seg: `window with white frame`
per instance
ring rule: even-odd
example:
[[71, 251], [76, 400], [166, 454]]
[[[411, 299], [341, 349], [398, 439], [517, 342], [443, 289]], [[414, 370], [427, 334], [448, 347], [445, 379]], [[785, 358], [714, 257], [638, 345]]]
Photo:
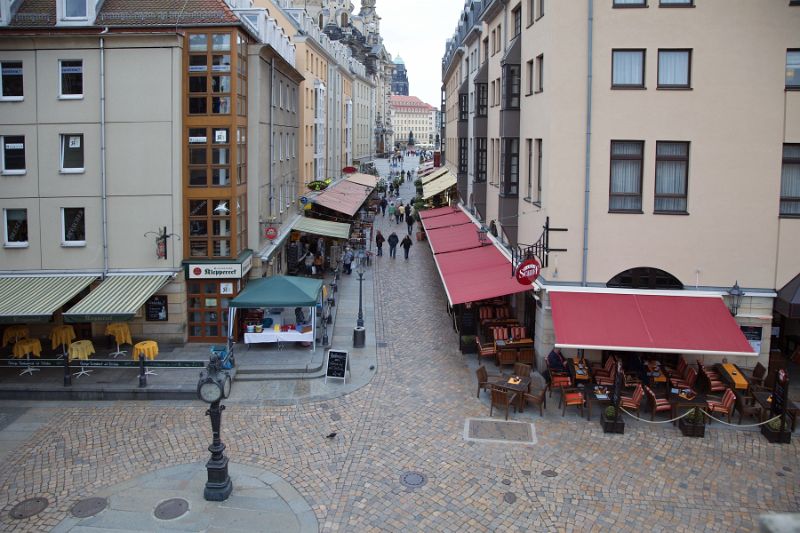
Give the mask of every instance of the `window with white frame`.
[[84, 151], [83, 134], [61, 134], [61, 158], [60, 171], [63, 173], [79, 173], [84, 172]]
[[660, 49], [658, 53], [658, 88], [691, 88], [691, 50], [687, 49]]
[[612, 51], [612, 88], [644, 88], [645, 50], [641, 49], [617, 49]]
[[25, 140], [24, 136], [18, 136], [4, 136], [0, 137], [0, 144], [2, 147], [2, 153], [0, 153], [2, 167], [0, 167], [3, 175], [18, 175], [25, 174], [26, 170], [25, 161]]
[[20, 61], [2, 61], [0, 64], [0, 71], [2, 78], [2, 82], [0, 86], [0, 100], [15, 101], [23, 100], [23, 63]]
[[59, 94], [62, 99], [74, 99], [83, 97], [83, 60], [59, 60], [60, 78], [60, 90]]
[[786, 61], [785, 86], [787, 89], [800, 90], [800, 50], [787, 50]]
[[84, 208], [66, 207], [61, 208], [62, 232], [62, 246], [83, 246], [86, 244], [85, 223], [85, 212]]
[[64, 12], [64, 18], [69, 19], [84, 19], [88, 18], [88, 9], [87, 0], [63, 0]]
[[13, 208], [15, 209], [4, 209], [4, 247], [28, 247], [28, 232], [27, 209]]

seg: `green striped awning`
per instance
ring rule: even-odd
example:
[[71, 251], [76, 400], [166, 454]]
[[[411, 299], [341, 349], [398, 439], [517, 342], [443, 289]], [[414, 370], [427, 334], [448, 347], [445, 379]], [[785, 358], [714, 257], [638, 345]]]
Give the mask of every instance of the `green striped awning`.
[[104, 321], [123, 320], [132, 318], [149, 297], [158, 290], [171, 278], [171, 274], [141, 275], [111, 275], [77, 304], [64, 313], [64, 321], [69, 323], [91, 321]]
[[52, 314], [95, 280], [97, 276], [90, 275], [86, 276], [42, 276], [20, 277], [0, 277], [0, 323], [44, 322], [50, 319]]
[[350, 228], [349, 224], [310, 218], [302, 218], [295, 223], [292, 229], [298, 231], [341, 239], [345, 239], [349, 238]]

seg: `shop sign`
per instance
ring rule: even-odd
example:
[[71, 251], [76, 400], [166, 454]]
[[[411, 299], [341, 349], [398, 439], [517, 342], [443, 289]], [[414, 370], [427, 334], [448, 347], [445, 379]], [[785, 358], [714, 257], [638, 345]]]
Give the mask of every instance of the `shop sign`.
[[278, 232], [277, 228], [273, 227], [270, 226], [265, 229], [265, 238], [266, 238], [270, 240], [275, 240], [278, 236]]
[[189, 264], [189, 279], [208, 279], [231, 278], [241, 278], [243, 274], [241, 264], [205, 264], [193, 265]]
[[308, 183], [307, 186], [310, 190], [317, 191], [323, 190], [326, 189], [329, 183], [325, 181], [320, 180], [316, 180]]
[[516, 278], [519, 283], [525, 285], [532, 285], [539, 276], [541, 270], [541, 266], [538, 260], [534, 258], [522, 262], [517, 268], [516, 273]]
[[352, 174], [357, 172], [357, 170], [355, 167], [351, 166], [347, 166], [342, 169], [342, 171], [343, 173], [348, 174]]

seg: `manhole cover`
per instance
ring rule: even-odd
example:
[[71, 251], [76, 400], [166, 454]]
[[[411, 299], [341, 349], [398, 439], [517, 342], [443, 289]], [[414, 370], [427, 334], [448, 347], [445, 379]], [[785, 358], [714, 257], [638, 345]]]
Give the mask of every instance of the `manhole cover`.
[[511, 485], [511, 480], [507, 479], [503, 479], [501, 484], [508, 485], [506, 486]]
[[71, 507], [70, 512], [75, 518], [87, 518], [95, 515], [106, 508], [109, 502], [104, 498], [96, 497], [92, 497], [78, 501]]
[[163, 520], [169, 520], [177, 518], [181, 516], [187, 512], [189, 506], [186, 500], [179, 498], [173, 498], [162, 502], [157, 506], [154, 513], [156, 518]]
[[507, 503], [512, 504], [516, 502], [517, 498], [514, 493], [510, 492], [506, 492], [504, 496], [504, 501]]
[[402, 474], [400, 478], [401, 483], [406, 486], [412, 488], [417, 488], [423, 486], [427, 481], [427, 477], [423, 474], [415, 472], [407, 472]]
[[558, 475], [556, 471], [552, 470], [544, 470], [543, 472], [542, 470], [542, 475], [546, 477], [555, 477]]
[[9, 513], [12, 518], [21, 519], [31, 517], [41, 512], [48, 507], [49, 503], [47, 499], [43, 497], [35, 497], [23, 501], [14, 506]]

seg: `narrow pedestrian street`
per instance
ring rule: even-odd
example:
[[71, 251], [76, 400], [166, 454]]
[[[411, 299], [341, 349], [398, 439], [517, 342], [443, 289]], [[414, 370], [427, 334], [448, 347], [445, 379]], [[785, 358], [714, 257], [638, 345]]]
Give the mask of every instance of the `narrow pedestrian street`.
[[[475, 442], [464, 438], [465, 419], [489, 417], [485, 393], [477, 400], [474, 372], [460, 352], [429, 245], [415, 240], [408, 260], [388, 258], [388, 251], [373, 261], [378, 360], [374, 378], [361, 389], [334, 399], [280, 406], [241, 402], [229, 406], [223, 415], [222, 434], [231, 463], [268, 471], [288, 483], [311, 508], [321, 531], [740, 531], [753, 531], [759, 512], [797, 510], [800, 505], [800, 468], [797, 439], [787, 446], [769, 445], [759, 433], [710, 426], [704, 439], [685, 439], [670, 425], [630, 424], [624, 435], [604, 435], [597, 421], [561, 416], [554, 393], [543, 418], [531, 407], [513, 419], [534, 422], [536, 442], [529, 445]], [[0, 469], [2, 512], [0, 527], [5, 531], [49, 531], [63, 522], [75, 501], [92, 496], [108, 496], [110, 487], [139, 476], [192, 463], [202, 472], [210, 436], [202, 402], [156, 402], [0, 404], [3, 416], [38, 416], [41, 422], [4, 455]], [[44, 512], [27, 520], [10, 519], [8, 512], [15, 503], [42, 494], [51, 504]], [[402, 240], [406, 227], [378, 214], [375, 226], [387, 237], [394, 230]], [[241, 531], [233, 521], [225, 527], [213, 524], [182, 526], [177, 522], [163, 527], [188, 530]], [[412, 181], [404, 183], [399, 196], [406, 202], [415, 194]], [[124, 528], [136, 529], [143, 517], [133, 509]], [[409, 487], [400, 482], [405, 473], [422, 474], [405, 478], [421, 486]], [[264, 531], [287, 530], [284, 525], [264, 523]], [[132, 503], [146, 495], [129, 491]]]

